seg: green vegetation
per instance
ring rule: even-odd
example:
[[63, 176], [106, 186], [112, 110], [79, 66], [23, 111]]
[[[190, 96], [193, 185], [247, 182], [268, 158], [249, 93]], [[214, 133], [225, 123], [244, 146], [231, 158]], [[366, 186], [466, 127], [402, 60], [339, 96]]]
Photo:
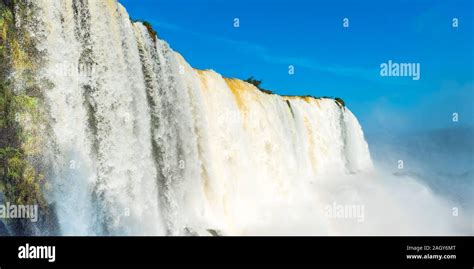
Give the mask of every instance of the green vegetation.
[[252, 84], [258, 88], [260, 88], [260, 86], [262, 83], [262, 81], [260, 80], [253, 79], [255, 78], [252, 76], [247, 79], [243, 81], [250, 83], [251, 84]]
[[155, 38], [155, 40], [158, 36], [157, 32], [156, 32], [151, 24], [152, 23], [146, 22], [148, 21], [143, 21], [143, 24], [147, 29], [149, 33], [150, 37]]
[[9, 21], [12, 21], [12, 14], [5, 5], [4, 6], [3, 0], [0, 0], [0, 55], [3, 55], [4, 47], [7, 36], [7, 27], [5, 27]]
[[338, 97], [332, 97], [324, 96], [319, 98], [332, 99], [333, 99], [340, 108], [345, 108], [345, 102], [342, 98]]
[[145, 20], [132, 20], [132, 22], [139, 22], [143, 24], [146, 28], [150, 36], [150, 37], [155, 39], [159, 37], [157, 32], [154, 29], [151, 23]]
[[[256, 87], [261, 91], [268, 94], [274, 94], [274, 92], [272, 91], [266, 90], [261, 87], [262, 81], [256, 79], [252, 76], [245, 80], [244, 81], [251, 84], [252, 84]], [[311, 95], [300, 96], [302, 97], [307, 97], [317, 99], [333, 99], [339, 107], [344, 108], [345, 108], [345, 103], [343, 99], [339, 97], [332, 97], [326, 96], [318, 97]], [[292, 110], [290, 103], [287, 101], [288, 107], [289, 105], [290, 110]]]
[[2, 180], [0, 190], [3, 191], [9, 201], [16, 204], [37, 204], [42, 208], [46, 208], [46, 203], [42, 195], [40, 185], [44, 180], [44, 176], [36, 173], [35, 168], [28, 162], [26, 157], [22, 150], [9, 147], [0, 148], [0, 163], [1, 167], [0, 176]]
[[254, 79], [254, 77], [252, 76], [245, 80], [244, 81], [251, 84], [252, 84], [256, 87], [261, 91], [267, 94], [274, 94], [274, 92], [269, 90], [267, 90], [261, 87], [262, 81], [260, 80]]
[[345, 106], [345, 104], [344, 100], [338, 97], [337, 97], [333, 99], [335, 100], [335, 102], [342, 108], [346, 107]]
[[[4, 193], [7, 200], [12, 203], [19, 204], [37, 204], [44, 210], [47, 206], [41, 190], [45, 180], [44, 175], [40, 172], [39, 165], [35, 165], [35, 160], [41, 160], [41, 149], [40, 145], [42, 140], [38, 127], [41, 120], [38, 92], [40, 87], [33, 74], [39, 64], [36, 60], [38, 54], [31, 38], [26, 31], [14, 25], [14, 14], [11, 1], [0, 0], [0, 191]], [[15, 10], [17, 16], [28, 19], [28, 15], [22, 5], [28, 4], [20, 2]], [[18, 84], [23, 86], [15, 90], [13, 85], [18, 82], [10, 76], [13, 69], [19, 75]]]

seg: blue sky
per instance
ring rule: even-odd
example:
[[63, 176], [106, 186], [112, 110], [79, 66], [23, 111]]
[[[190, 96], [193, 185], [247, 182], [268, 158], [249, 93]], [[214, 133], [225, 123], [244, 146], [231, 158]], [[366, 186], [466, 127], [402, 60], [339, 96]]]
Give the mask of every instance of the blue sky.
[[[120, 0], [134, 19], [142, 19], [151, 22], [161, 38], [169, 42], [173, 49], [181, 53], [192, 66], [201, 69], [213, 69], [227, 77], [247, 78], [251, 76], [263, 80], [263, 87], [280, 94], [293, 95], [335, 96], [342, 98], [359, 119], [365, 131], [370, 133], [385, 132], [400, 132], [474, 125], [474, 17], [474, 0], [447, 1], [425, 0], [374, 1], [316, 0]], [[380, 65], [389, 60], [400, 63], [420, 63], [421, 78], [417, 81], [409, 77], [380, 77]], [[295, 75], [288, 75], [288, 65], [295, 66]], [[453, 112], [459, 113], [459, 122], [452, 122]], [[349, 18], [349, 28], [343, 28], [343, 18]], [[458, 28], [452, 28], [452, 18], [458, 18]], [[234, 18], [239, 18], [240, 27], [234, 28]]]

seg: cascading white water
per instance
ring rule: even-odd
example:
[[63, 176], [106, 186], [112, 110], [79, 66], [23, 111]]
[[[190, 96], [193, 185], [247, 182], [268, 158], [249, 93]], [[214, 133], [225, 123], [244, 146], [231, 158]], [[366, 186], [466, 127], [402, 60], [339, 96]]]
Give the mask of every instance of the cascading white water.
[[[167, 43], [150, 35], [148, 29], [140, 22], [131, 22], [124, 8], [114, 0], [37, 0], [35, 13], [41, 23], [37, 28], [39, 49], [44, 52], [46, 64], [38, 73], [53, 86], [44, 92], [49, 113], [52, 138], [46, 154], [50, 160], [53, 190], [50, 199], [55, 205], [62, 235], [112, 235], [209, 234], [207, 229], [217, 230], [224, 234], [370, 234], [374, 226], [353, 228], [353, 223], [337, 223], [324, 217], [324, 207], [333, 202], [376, 204], [386, 201], [384, 209], [374, 207], [373, 211], [383, 215], [383, 210], [396, 210], [395, 202], [371, 192], [383, 193], [386, 189], [370, 178], [375, 173], [361, 127], [352, 113], [331, 99], [318, 99], [307, 97], [285, 97], [263, 93], [254, 86], [237, 79], [227, 79], [212, 71], [195, 70], [178, 54], [170, 49]], [[411, 193], [432, 201], [430, 194], [415, 184]], [[419, 232], [425, 229], [406, 225], [399, 233]], [[378, 228], [393, 223], [393, 217], [377, 222]], [[434, 231], [449, 231], [445, 226], [433, 228]], [[362, 197], [364, 193], [371, 193], [373, 199]], [[373, 231], [379, 234], [385, 230], [380, 228]], [[444, 208], [445, 204], [432, 202]]]
[[[114, 1], [52, 1], [37, 1], [39, 15], [43, 20], [46, 39], [39, 42], [47, 55], [47, 64], [41, 72], [54, 84], [53, 89], [46, 91], [46, 97], [50, 110], [55, 146], [55, 182], [57, 190], [54, 194], [61, 228], [64, 234], [163, 234], [158, 197], [157, 172], [152, 152], [150, 113], [147, 100], [145, 83], [133, 27], [125, 10]], [[59, 74], [65, 69], [70, 71]]]

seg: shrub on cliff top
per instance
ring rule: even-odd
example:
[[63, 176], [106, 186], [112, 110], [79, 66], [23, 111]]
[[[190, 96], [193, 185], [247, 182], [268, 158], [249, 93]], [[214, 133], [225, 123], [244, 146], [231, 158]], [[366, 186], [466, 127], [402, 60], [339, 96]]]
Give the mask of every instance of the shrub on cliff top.
[[141, 22], [143, 23], [143, 24], [147, 29], [149, 33], [150, 37], [155, 38], [159, 37], [158, 36], [157, 32], [156, 32], [151, 24], [152, 23], [150, 23], [146, 21]]
[[338, 97], [337, 97], [333, 100], [335, 100], [337, 104], [341, 106], [342, 108], [345, 107], [345, 103], [343, 99]]
[[244, 81], [253, 85], [259, 89], [261, 91], [267, 94], [272, 94], [275, 92], [268, 90], [264, 89], [260, 86], [262, 83], [262, 81], [260, 80], [254, 79], [254, 77], [252, 76], [245, 80]]
[[132, 20], [132, 22], [139, 22], [143, 24], [143, 26], [145, 26], [151, 38], [155, 39], [158, 38], [158, 34], [154, 29], [151, 23], [145, 20]]

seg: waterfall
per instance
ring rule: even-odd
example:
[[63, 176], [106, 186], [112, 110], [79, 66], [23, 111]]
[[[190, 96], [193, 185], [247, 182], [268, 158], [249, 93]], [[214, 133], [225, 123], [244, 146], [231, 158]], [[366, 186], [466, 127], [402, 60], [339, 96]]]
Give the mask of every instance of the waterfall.
[[[317, 234], [368, 233], [370, 228], [350, 228], [353, 224], [337, 224], [324, 217], [324, 208], [335, 200], [349, 203], [366, 202], [360, 193], [385, 193], [385, 189], [369, 178], [375, 172], [361, 126], [348, 108], [330, 98], [282, 96], [262, 92], [254, 86], [238, 79], [225, 78], [213, 71], [194, 69], [164, 41], [155, 36], [140, 22], [132, 22], [125, 9], [115, 0], [22, 0], [33, 4], [32, 11], [36, 19], [31, 31], [44, 63], [35, 73], [50, 86], [42, 88], [50, 139], [44, 148], [44, 161], [51, 189], [48, 193], [48, 201], [54, 205], [61, 235], [144, 235], [274, 234]], [[387, 200], [388, 211], [394, 208], [388, 198], [377, 196], [376, 201]], [[394, 223], [389, 217], [386, 223]]]
[[210, 228], [226, 233], [243, 233], [240, 223], [261, 213], [255, 204], [294, 199], [300, 186], [319, 180], [329, 174], [371, 170], [372, 166], [368, 148], [357, 120], [347, 108], [341, 107], [332, 99], [285, 97], [263, 93], [252, 85], [236, 79], [227, 79], [214, 72], [194, 69], [164, 41], [152, 35], [142, 23], [131, 21], [124, 8], [115, 0], [81, 0], [77, 1], [39, 0], [34, 2], [34, 15], [39, 22], [32, 28], [37, 34], [37, 45], [45, 61], [37, 75], [53, 85], [46, 90], [44, 96], [49, 118], [51, 142], [45, 150], [48, 157], [53, 188], [49, 198], [55, 205], [61, 233], [65, 235], [117, 235], [204, 234]]
[[113, 1], [46, 1], [36, 1], [39, 16], [42, 20], [46, 38], [38, 43], [46, 53], [47, 63], [40, 72], [55, 86], [46, 91], [45, 98], [49, 108], [54, 145], [54, 169], [55, 199], [61, 229], [64, 234], [160, 234], [164, 232], [159, 206], [157, 179], [158, 173], [152, 146], [152, 127], [147, 95], [147, 89], [133, 26], [124, 8]]

